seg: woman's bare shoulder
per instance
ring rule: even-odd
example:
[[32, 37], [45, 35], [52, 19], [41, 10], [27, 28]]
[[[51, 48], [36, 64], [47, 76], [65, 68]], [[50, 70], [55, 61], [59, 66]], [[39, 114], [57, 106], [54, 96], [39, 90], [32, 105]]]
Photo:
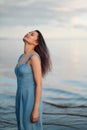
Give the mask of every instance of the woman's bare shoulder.
[[40, 61], [41, 63], [41, 60], [39, 54], [36, 52], [34, 52], [31, 57], [31, 60], [34, 61]]

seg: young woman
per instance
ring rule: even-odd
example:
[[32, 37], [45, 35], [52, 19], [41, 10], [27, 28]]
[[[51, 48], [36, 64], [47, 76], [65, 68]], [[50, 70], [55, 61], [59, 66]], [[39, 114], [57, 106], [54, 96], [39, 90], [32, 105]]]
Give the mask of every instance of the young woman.
[[18, 130], [43, 130], [42, 121], [42, 83], [42, 77], [44, 77], [47, 72], [51, 70], [51, 62], [49, 52], [44, 39], [40, 31], [36, 30], [34, 31], [32, 31], [26, 34], [23, 39], [24, 43], [24, 53], [19, 56], [18, 61], [18, 62], [15, 68], [15, 72], [17, 79], [17, 87], [15, 105], [16, 118], [17, 120]]

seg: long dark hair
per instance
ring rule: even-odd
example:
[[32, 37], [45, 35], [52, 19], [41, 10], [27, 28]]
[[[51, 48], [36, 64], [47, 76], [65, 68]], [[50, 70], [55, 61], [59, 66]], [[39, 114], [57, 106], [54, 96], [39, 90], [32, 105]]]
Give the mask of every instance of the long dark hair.
[[39, 43], [35, 48], [35, 50], [39, 55], [41, 59], [41, 63], [42, 73], [43, 78], [47, 72], [50, 71], [51, 71], [52, 67], [52, 64], [49, 52], [48, 47], [47, 47], [44, 39], [43, 36], [39, 30], [35, 30], [38, 34], [38, 43]]

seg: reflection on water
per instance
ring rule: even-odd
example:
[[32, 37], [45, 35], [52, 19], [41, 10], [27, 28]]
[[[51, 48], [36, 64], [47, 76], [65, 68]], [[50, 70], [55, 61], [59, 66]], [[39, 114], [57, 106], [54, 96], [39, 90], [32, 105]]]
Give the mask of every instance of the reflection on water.
[[[86, 130], [87, 128], [87, 66], [87, 53], [86, 49], [87, 47], [86, 43], [87, 41], [83, 40], [84, 41], [73, 40], [65, 41], [61, 40], [57, 42], [59, 43], [52, 43], [48, 44], [51, 54], [53, 64], [53, 68], [52, 72], [49, 73], [45, 79], [43, 79], [43, 122], [44, 130], [54, 130], [52, 129], [59, 130]], [[9, 130], [9, 129], [13, 130], [17, 130], [17, 127], [15, 115], [15, 94], [17, 85], [16, 84], [16, 78], [14, 74], [14, 68], [17, 61], [17, 56], [20, 54], [16, 54], [13, 48], [15, 48], [18, 52], [17, 47], [19, 50], [19, 45], [12, 44], [11, 52], [10, 53], [10, 48], [5, 49], [6, 46], [11, 46], [11, 41], [6, 44], [4, 40], [3, 44], [4, 45], [0, 44], [0, 53], [1, 51], [0, 59], [1, 63], [0, 68], [0, 126], [1, 130]], [[21, 53], [23, 48], [21, 46]], [[4, 49], [6, 54], [5, 56], [4, 54]], [[7, 58], [9, 62], [8, 64], [7, 62]], [[13, 55], [9, 54], [12, 52]]]

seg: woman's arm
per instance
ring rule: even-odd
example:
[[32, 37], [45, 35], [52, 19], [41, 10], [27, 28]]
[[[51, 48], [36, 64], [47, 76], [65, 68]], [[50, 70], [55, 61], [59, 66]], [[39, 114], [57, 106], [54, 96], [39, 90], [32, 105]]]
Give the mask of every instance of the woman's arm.
[[39, 107], [42, 93], [42, 76], [41, 67], [41, 63], [39, 57], [37, 55], [33, 55], [31, 59], [31, 64], [33, 69], [34, 77], [36, 84], [36, 88], [35, 99], [34, 108], [32, 114], [32, 122], [34, 122], [38, 121], [39, 115]]

